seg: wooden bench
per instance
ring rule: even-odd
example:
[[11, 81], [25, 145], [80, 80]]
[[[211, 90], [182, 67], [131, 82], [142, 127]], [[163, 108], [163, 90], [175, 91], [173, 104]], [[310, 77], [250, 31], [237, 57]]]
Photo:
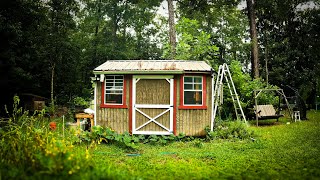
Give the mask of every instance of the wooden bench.
[[92, 128], [94, 125], [94, 118], [93, 114], [82, 113], [78, 113], [75, 115], [77, 120], [77, 124], [80, 128], [80, 123], [81, 119], [88, 119], [86, 118], [90, 119], [90, 130], [92, 130]]
[[273, 106], [274, 105], [257, 105], [255, 109], [255, 114], [256, 112], [257, 119], [261, 120], [266, 119], [277, 119], [277, 122], [280, 117], [283, 117], [283, 115], [278, 113], [277, 112]]

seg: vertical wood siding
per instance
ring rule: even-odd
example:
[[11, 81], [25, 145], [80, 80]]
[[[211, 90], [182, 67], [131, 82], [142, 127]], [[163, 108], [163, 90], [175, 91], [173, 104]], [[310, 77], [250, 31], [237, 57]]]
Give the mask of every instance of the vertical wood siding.
[[137, 82], [136, 87], [136, 103], [139, 104], [169, 104], [170, 102], [170, 86], [168, 82], [164, 79], [142, 79]]
[[[101, 87], [103, 83], [99, 82], [97, 84], [97, 99], [96, 97], [97, 102], [96, 103], [97, 107], [97, 112], [96, 116], [97, 124], [98, 125], [111, 128], [117, 132], [120, 133], [129, 132], [129, 109], [127, 108], [101, 108], [100, 106], [102, 101], [101, 98]], [[129, 81], [131, 80], [128, 75], [128, 77], [125, 77], [126, 85], [126, 103], [129, 107]]]

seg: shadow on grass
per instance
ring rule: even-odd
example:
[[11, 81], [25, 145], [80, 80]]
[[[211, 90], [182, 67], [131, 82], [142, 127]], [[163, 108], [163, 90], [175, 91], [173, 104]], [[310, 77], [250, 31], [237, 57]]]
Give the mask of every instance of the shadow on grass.
[[[277, 119], [266, 119], [264, 120], [259, 120], [258, 122], [258, 126], [263, 126], [261, 127], [268, 126], [273, 126], [286, 124], [287, 122], [291, 122], [286, 119], [279, 119], [277, 122]], [[249, 120], [248, 122], [251, 126], [255, 126], [257, 125], [257, 121], [255, 120]]]

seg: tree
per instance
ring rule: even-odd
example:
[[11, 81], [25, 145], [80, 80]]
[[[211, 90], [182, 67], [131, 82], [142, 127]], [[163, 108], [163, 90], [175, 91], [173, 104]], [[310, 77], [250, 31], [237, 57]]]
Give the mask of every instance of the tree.
[[[51, 74], [51, 91], [50, 96], [51, 100], [51, 104], [54, 105], [54, 98], [55, 78], [57, 81], [60, 76], [56, 77], [59, 68], [60, 70], [64, 65], [68, 65], [64, 61], [68, 59], [73, 53], [70, 54], [70, 50], [72, 49], [69, 38], [71, 30], [75, 28], [74, 16], [78, 10], [78, 6], [77, 2], [72, 0], [68, 1], [60, 0], [52, 0], [47, 2], [48, 8], [49, 8], [48, 15], [49, 22], [48, 26], [49, 34], [47, 45], [48, 45], [47, 53], [48, 51], [48, 60], [50, 68]], [[69, 66], [70, 70], [75, 67]], [[59, 81], [56, 82], [59, 83]]]
[[315, 0], [313, 6], [307, 6], [310, 2], [302, 0], [296, 1], [266, 1], [262, 0], [256, 3], [258, 19], [257, 23], [258, 31], [260, 36], [259, 40], [262, 48], [268, 50], [261, 53], [260, 59], [266, 63], [261, 63], [261, 67], [268, 68], [270, 83], [275, 84], [285, 89], [288, 96], [296, 96], [296, 92], [292, 89], [296, 89], [307, 104], [314, 104], [317, 93], [317, 83], [319, 79], [319, 53], [315, 50], [320, 48], [320, 44], [317, 38], [319, 35], [319, 28], [317, 24], [320, 22], [319, 15], [319, 6]]
[[42, 89], [42, 84], [45, 84], [46, 80], [45, 76], [46, 72], [45, 66], [42, 62], [42, 55], [44, 52], [44, 42], [46, 32], [47, 34], [46, 28], [42, 25], [46, 23], [47, 19], [46, 15], [47, 9], [43, 6], [41, 1], [31, 0], [22, 1], [20, 0], [5, 1], [5, 0], [0, 2], [0, 81], [0, 85], [2, 88], [2, 94], [0, 100], [0, 113], [3, 114], [4, 109], [4, 105], [8, 105], [9, 108], [14, 94], [27, 93], [34, 93], [42, 96], [46, 96], [48, 91], [46, 89]]
[[191, 20], [187, 18], [183, 18], [178, 21], [177, 27], [177, 31], [179, 36], [179, 40], [177, 46], [177, 52], [176, 57], [177, 59], [194, 60], [203, 60], [209, 62], [215, 67], [217, 66], [218, 55], [219, 49], [211, 40], [211, 35], [207, 33], [201, 29], [200, 24], [197, 20]]
[[198, 21], [200, 26], [202, 30], [209, 34], [211, 39], [212, 43], [219, 47], [219, 54], [218, 52], [219, 59], [219, 63], [231, 62], [232, 59], [237, 60], [244, 64], [248, 64], [247, 59], [248, 59], [249, 45], [246, 41], [249, 37], [247, 31], [246, 31], [248, 19], [244, 13], [236, 7], [240, 1], [212, 1], [200, 0], [192, 1], [182, 0], [177, 2], [178, 12], [181, 17], [185, 17], [189, 19], [194, 19]]
[[167, 0], [168, 6], [169, 22], [169, 40], [171, 48], [171, 59], [175, 59], [176, 51], [176, 38], [175, 23], [174, 19], [175, 19], [174, 15], [174, 11], [173, 0]]
[[258, 49], [258, 43], [256, 25], [256, 19], [255, 10], [254, 5], [255, 7], [255, 1], [253, 0], [246, 0], [247, 3], [248, 17], [250, 25], [250, 29], [251, 45], [251, 61], [252, 77], [256, 79], [259, 78], [259, 63], [258, 54], [259, 56]]

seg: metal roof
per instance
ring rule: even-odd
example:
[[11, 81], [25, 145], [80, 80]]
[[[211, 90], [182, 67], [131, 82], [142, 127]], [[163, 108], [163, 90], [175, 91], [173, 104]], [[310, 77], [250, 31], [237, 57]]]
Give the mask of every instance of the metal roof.
[[209, 65], [204, 61], [181, 60], [109, 60], [104, 63], [96, 68], [92, 71], [96, 74], [109, 74], [113, 73], [118, 74], [122, 73], [124, 74], [145, 73], [152, 74], [150, 73], [173, 74], [181, 74], [185, 72], [211, 72], [213, 71], [210, 65]]

